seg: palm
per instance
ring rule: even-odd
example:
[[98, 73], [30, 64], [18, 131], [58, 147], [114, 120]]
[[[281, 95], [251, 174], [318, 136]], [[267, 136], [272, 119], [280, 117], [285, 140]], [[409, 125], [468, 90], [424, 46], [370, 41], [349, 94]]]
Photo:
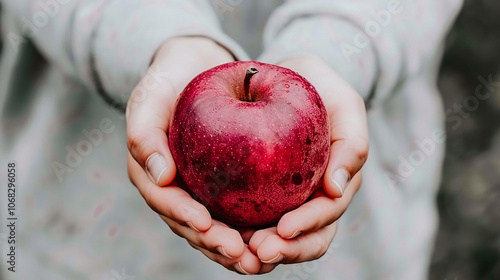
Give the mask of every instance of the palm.
[[[336, 232], [336, 220], [343, 214], [360, 185], [361, 181], [361, 175], [359, 171], [367, 156], [368, 148], [368, 140], [366, 122], [366, 114], [363, 101], [355, 91], [325, 63], [316, 59], [301, 58], [284, 61], [281, 65], [296, 71], [305, 77], [315, 86], [323, 101], [329, 115], [331, 140], [330, 157], [323, 181], [323, 188], [317, 190], [308, 202], [283, 216], [276, 227], [272, 227], [254, 232], [249, 242], [250, 248], [265, 264], [261, 270], [270, 271], [279, 263], [295, 263], [313, 260], [322, 256], [327, 250]], [[338, 170], [346, 176], [336, 176], [331, 174], [339, 174]]]

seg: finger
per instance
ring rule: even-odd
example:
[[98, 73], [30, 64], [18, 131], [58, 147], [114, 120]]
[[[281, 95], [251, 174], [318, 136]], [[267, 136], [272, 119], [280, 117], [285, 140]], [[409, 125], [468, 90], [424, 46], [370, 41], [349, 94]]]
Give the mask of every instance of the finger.
[[255, 254], [257, 254], [258, 249], [261, 244], [268, 236], [273, 235], [277, 235], [277, 231], [276, 227], [269, 227], [271, 228], [267, 228], [260, 230], [256, 231], [251, 238], [249, 242], [249, 247], [251, 251]]
[[239, 262], [234, 265], [234, 268], [238, 271], [244, 274], [251, 275], [258, 273], [261, 267], [261, 262], [258, 257], [251, 252], [248, 247], [249, 246], [245, 246], [245, 250], [243, 255], [240, 257]]
[[334, 123], [330, 131], [335, 131], [338, 133], [332, 133], [332, 143], [330, 149], [329, 161], [325, 173], [323, 181], [324, 189], [327, 194], [332, 197], [339, 197], [343, 196], [345, 191], [351, 180], [361, 168], [367, 159], [369, 142], [367, 134], [360, 128], [351, 128], [359, 125], [348, 120], [343, 123]]
[[129, 154], [128, 165], [129, 176], [131, 181], [137, 188], [147, 203], [153, 210], [161, 215], [166, 216], [174, 220], [178, 223], [187, 225], [199, 231], [206, 231], [211, 227], [212, 221], [211, 217], [208, 211], [204, 206], [193, 199], [187, 192], [176, 186], [160, 187], [149, 180], [148, 176], [138, 163]]
[[[257, 255], [262, 262], [269, 264], [284, 263], [284, 264], [305, 262], [317, 259], [324, 255], [328, 249], [336, 232], [336, 223], [334, 223], [317, 231], [304, 235], [299, 236], [293, 239], [283, 239], [277, 234], [268, 231], [264, 233], [264, 238], [260, 243], [257, 250]], [[263, 236], [258, 237], [262, 238]]]
[[202, 247], [195, 244], [189, 241], [188, 240], [188, 244], [195, 249], [199, 251], [211, 260], [217, 263], [218, 263], [227, 269], [232, 271], [236, 271], [234, 267], [235, 263], [236, 265], [236, 260], [228, 258], [224, 256], [219, 253], [215, 253]]
[[368, 131], [366, 121], [366, 111], [364, 102], [357, 92], [348, 86], [336, 88], [328, 84], [328, 88], [324, 89], [324, 95], [327, 96], [327, 106], [330, 119], [331, 143], [329, 161], [324, 178], [324, 188], [326, 193], [332, 197], [341, 197], [344, 193], [350, 181], [361, 168], [367, 159], [369, 146]]
[[332, 197], [341, 197], [344, 193], [350, 181], [361, 168], [367, 159], [369, 143], [368, 136], [368, 131], [366, 121], [366, 109], [363, 99], [351, 87], [346, 85], [335, 88], [334, 85], [328, 85], [328, 88], [323, 89], [325, 97], [327, 95], [327, 108], [330, 119], [331, 143], [329, 161], [324, 178], [324, 188], [326, 193]]
[[162, 72], [168, 73], [168, 78], [175, 92], [180, 93], [195, 76], [215, 66], [233, 61], [235, 60], [230, 53], [216, 42], [211, 39], [204, 37], [190, 36], [192, 37], [179, 37], [170, 39], [164, 46], [160, 48], [155, 56], [153, 66], [161, 64]]
[[165, 70], [161, 70], [155, 65], [150, 68], [152, 72], [148, 72], [134, 90], [129, 100], [127, 107], [127, 144], [130, 152], [134, 158], [146, 172], [149, 176], [152, 182], [158, 185], [163, 186], [171, 182], [175, 176], [175, 165], [168, 146], [167, 131], [174, 108], [177, 93], [169, 79], [167, 79], [168, 74]]
[[358, 173], [353, 179], [343, 196], [340, 198], [333, 198], [325, 194], [324, 189], [318, 189], [309, 201], [292, 211], [285, 214], [279, 221], [277, 227], [277, 231], [280, 236], [286, 239], [293, 238], [302, 234], [306, 234], [310, 232], [314, 232], [322, 228], [331, 224], [340, 218], [347, 208], [356, 192], [359, 188], [361, 181], [361, 173]]
[[212, 252], [202, 247], [195, 245], [197, 244], [190, 243], [191, 246], [201, 252], [211, 260], [220, 264], [229, 270], [234, 271], [240, 274], [248, 275], [252, 275], [258, 273], [261, 268], [261, 263], [259, 259], [253, 254], [250, 251], [246, 246], [243, 253], [239, 258], [235, 259], [230, 259], [220, 254]]
[[175, 165], [169, 150], [166, 132], [175, 107], [175, 102], [178, 96], [187, 84], [198, 74], [212, 67], [232, 60], [231, 55], [223, 48], [212, 40], [207, 38], [194, 36], [182, 38], [173, 38], [161, 47], [155, 55], [153, 64], [149, 68], [133, 92], [128, 102], [126, 115], [127, 121], [127, 144], [132, 155], [150, 176], [152, 181], [161, 186], [166, 185], [172, 181], [175, 176]]
[[172, 231], [181, 237], [186, 239], [193, 244], [197, 246], [205, 249], [214, 253], [218, 252], [219, 253], [227, 258], [232, 259], [239, 258], [243, 253], [245, 246], [239, 233], [235, 230], [222, 223], [214, 221], [210, 229], [204, 232], [199, 232], [188, 227], [182, 225], [165, 216], [161, 216], [164, 221], [168, 224]]

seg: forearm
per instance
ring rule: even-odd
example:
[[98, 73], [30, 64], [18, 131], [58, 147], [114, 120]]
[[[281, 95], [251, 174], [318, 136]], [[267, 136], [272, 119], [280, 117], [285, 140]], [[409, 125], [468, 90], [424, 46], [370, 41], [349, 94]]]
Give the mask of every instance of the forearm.
[[266, 43], [267, 47], [261, 58], [263, 61], [271, 63], [278, 63], [291, 58], [303, 56], [313, 56], [318, 57], [329, 64], [341, 76], [367, 100], [371, 91], [372, 91], [377, 71], [377, 65], [376, 56], [373, 47], [366, 43], [366, 48], [354, 51], [347, 47], [345, 43], [364, 33], [351, 23], [338, 19], [327, 16], [318, 16], [316, 17], [305, 17], [297, 18], [272, 39], [268, 37]]
[[82, 83], [91, 91], [99, 91], [108, 101], [123, 107], [134, 87], [145, 73], [155, 53], [164, 42], [171, 38], [181, 36], [206, 36], [223, 45], [236, 56], [244, 58], [245, 54], [236, 44], [221, 31], [212, 8], [206, 0], [172, 0], [168, 1], [154, 0], [116, 0], [94, 1], [85, 0], [49, 1], [3, 1], [5, 8], [18, 19], [19, 30], [34, 43], [39, 50], [50, 62], [67, 75]]
[[268, 62], [276, 58], [285, 59], [289, 56], [294, 56], [307, 54], [319, 56], [351, 84], [366, 101], [382, 104], [407, 77], [414, 77], [418, 75], [427, 75], [425, 70], [434, 65], [438, 52], [444, 41], [445, 36], [461, 6], [461, 0], [446, 0], [440, 1], [378, 0], [327, 1], [315, 0], [288, 1], [271, 16], [265, 31], [266, 52], [261, 57]]

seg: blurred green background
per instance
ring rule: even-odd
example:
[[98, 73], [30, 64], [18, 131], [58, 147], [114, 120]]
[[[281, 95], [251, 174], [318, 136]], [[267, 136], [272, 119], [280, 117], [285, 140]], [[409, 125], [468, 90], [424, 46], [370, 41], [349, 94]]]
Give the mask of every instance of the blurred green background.
[[474, 96], [477, 87], [481, 84], [479, 77], [488, 80], [489, 75], [496, 85], [490, 97], [479, 102], [478, 108], [463, 115], [460, 122], [450, 119], [447, 123], [448, 139], [442, 186], [438, 195], [438, 201], [440, 212], [440, 226], [430, 272], [430, 280], [500, 279], [500, 93], [500, 0], [471, 0], [465, 2], [464, 7], [452, 31], [449, 35], [438, 84], [443, 96], [445, 108], [453, 110], [455, 106], [465, 103], [468, 96]]

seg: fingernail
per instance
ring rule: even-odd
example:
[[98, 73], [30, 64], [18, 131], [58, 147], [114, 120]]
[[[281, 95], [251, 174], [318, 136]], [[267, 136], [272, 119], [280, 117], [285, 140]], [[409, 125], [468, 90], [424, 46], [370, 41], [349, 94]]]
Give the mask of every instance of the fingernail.
[[233, 258], [229, 256], [226, 252], [223, 246], [220, 246], [216, 247], [216, 250], [224, 256], [231, 259]]
[[158, 153], [154, 153], [149, 157], [148, 158], [146, 162], [146, 170], [148, 174], [157, 185], [167, 168], [167, 166], [166, 161], [164, 157]]
[[297, 230], [289, 237], [287, 238], [290, 239], [294, 238], [302, 233], [301, 231]]
[[239, 262], [233, 265], [235, 266], [232, 267], [236, 268], [234, 269], [240, 272], [241, 273], [248, 275], [249, 275], [251, 274], [247, 272], [242, 268], [241, 263], [242, 262]]
[[350, 175], [349, 174], [346, 170], [342, 169], [338, 169], [332, 174], [331, 179], [333, 183], [339, 190], [341, 194], [342, 196], [348, 184], [350, 179]]
[[186, 222], [187, 225], [194, 230], [198, 232], [202, 232], [196, 228], [191, 222]]
[[273, 258], [274, 259], [268, 260], [266, 261], [262, 260], [262, 263], [276, 263], [282, 261], [284, 259], [284, 255], [280, 253], [278, 255]]

